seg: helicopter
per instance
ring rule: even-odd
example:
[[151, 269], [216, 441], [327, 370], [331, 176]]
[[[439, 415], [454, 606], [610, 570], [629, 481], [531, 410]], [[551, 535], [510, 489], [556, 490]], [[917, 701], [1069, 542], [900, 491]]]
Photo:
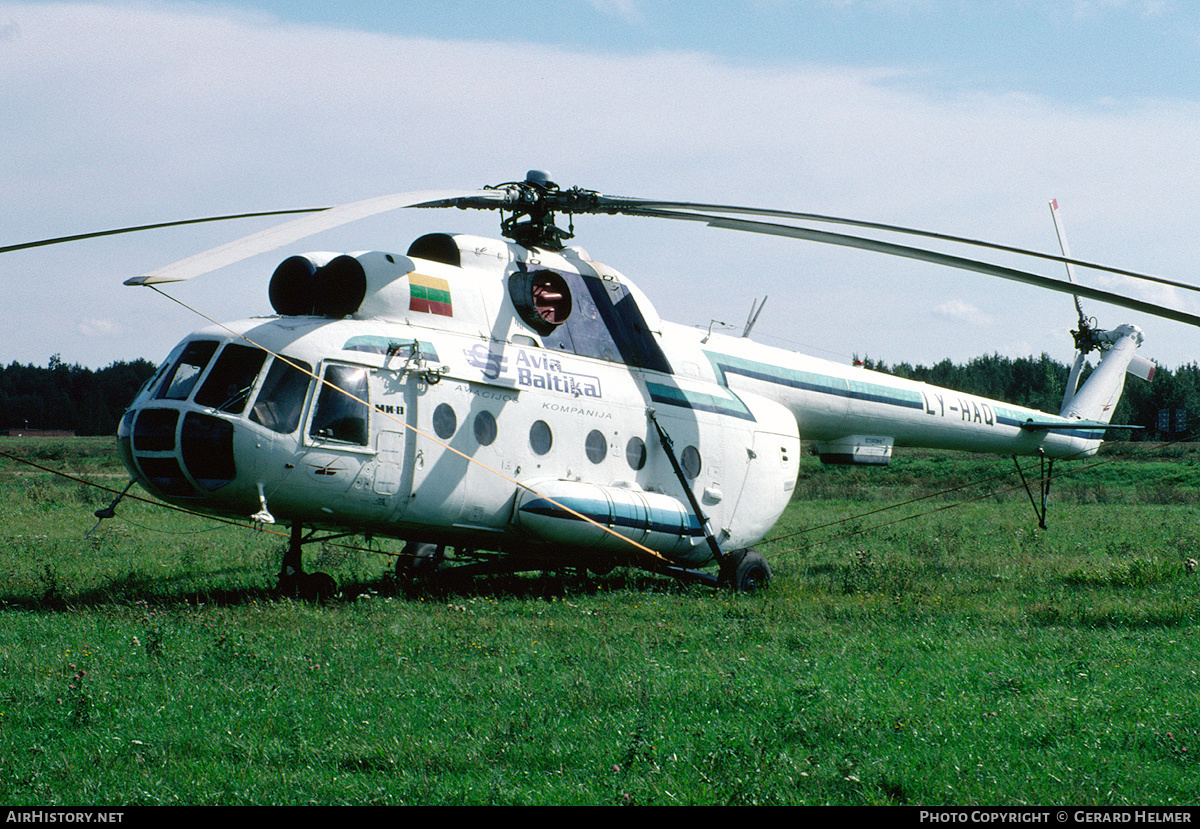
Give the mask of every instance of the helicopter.
[[[303, 568], [303, 546], [354, 534], [403, 541], [395, 572], [406, 582], [448, 572], [467, 574], [582, 568], [598, 573], [629, 565], [679, 579], [751, 592], [770, 583], [770, 565], [756, 548], [780, 518], [796, 487], [802, 440], [825, 464], [887, 465], [894, 447], [928, 447], [1055, 459], [1086, 457], [1097, 452], [1129, 373], [1149, 380], [1155, 364], [1135, 353], [1144, 335], [1132, 324], [1101, 331], [1083, 314], [1080, 296], [1200, 326], [1197, 316], [1077, 284], [1073, 265], [1190, 288], [1180, 283], [1070, 259], [1056, 214], [1062, 257], [907, 228], [790, 211], [606, 196], [592, 190], [559, 188], [543, 171], [531, 170], [523, 180], [467, 191], [402, 193], [333, 208], [254, 215], [304, 214], [285, 223], [125, 282], [150, 287], [191, 278], [357, 219], [403, 207], [498, 210], [502, 239], [434, 232], [414, 240], [404, 254], [380, 251], [289, 255], [272, 273], [268, 291], [275, 316], [212, 324], [184, 337], [135, 396], [117, 429], [120, 453], [133, 481], [170, 504], [209, 514], [291, 526], [278, 580], [283, 591], [325, 597], [336, 589], [330, 577]], [[615, 214], [699, 222], [714, 227], [855, 247], [1012, 279], [1074, 296], [1079, 313], [1076, 359], [1060, 412], [1045, 413], [756, 343], [748, 337], [754, 314], [740, 337], [669, 323], [631, 280], [574, 244], [574, 215]], [[963, 257], [805, 226], [825, 222], [1018, 253], [1067, 264], [1069, 282]], [[1100, 352], [1097, 368], [1080, 384], [1085, 355]]]

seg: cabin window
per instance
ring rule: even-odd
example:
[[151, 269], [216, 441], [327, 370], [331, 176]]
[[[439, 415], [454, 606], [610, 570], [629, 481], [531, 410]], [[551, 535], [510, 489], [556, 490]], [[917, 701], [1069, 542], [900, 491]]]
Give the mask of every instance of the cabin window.
[[548, 424], [538, 419], [531, 427], [529, 437], [531, 447], [535, 454], [540, 455], [546, 455], [551, 449], [553, 440], [551, 430]]
[[588, 458], [592, 463], [597, 464], [601, 463], [607, 455], [608, 449], [608, 443], [606, 438], [602, 432], [598, 430], [592, 430], [587, 436], [585, 443], [585, 451]]
[[368, 397], [367, 370], [362, 367], [338, 364], [332, 364], [327, 367], [310, 427], [310, 436], [364, 446], [368, 444]]
[[490, 411], [483, 410], [478, 412], [474, 420], [474, 433], [477, 443], [482, 446], [490, 446], [495, 440], [498, 434], [497, 422], [494, 416]]
[[195, 404], [234, 414], [242, 413], [267, 354], [261, 349], [231, 343], [225, 346], [195, 398]]
[[457, 417], [453, 408], [448, 403], [442, 403], [437, 406], [433, 414], [433, 426], [435, 434], [442, 440], [447, 440], [452, 437], [457, 428]]
[[311, 377], [311, 368], [307, 363], [276, 358], [272, 363], [250, 414], [250, 420], [281, 434], [292, 434], [299, 424]]
[[640, 437], [634, 436], [627, 442], [625, 454], [627, 462], [633, 470], [640, 470], [644, 467], [647, 457], [647, 452], [645, 443]]
[[162, 389], [158, 396], [163, 399], [183, 400], [187, 398], [216, 350], [218, 343], [214, 341], [198, 340], [187, 343], [179, 359], [172, 367], [164, 381]]
[[570, 317], [573, 305], [571, 290], [563, 276], [554, 271], [543, 269], [531, 273], [523, 269], [510, 275], [509, 282], [510, 297], [521, 319], [532, 329], [543, 336], [549, 334]]
[[699, 452], [696, 447], [688, 445], [683, 451], [680, 458], [681, 466], [686, 476], [690, 479], [694, 479], [699, 476], [702, 468], [701, 457]]

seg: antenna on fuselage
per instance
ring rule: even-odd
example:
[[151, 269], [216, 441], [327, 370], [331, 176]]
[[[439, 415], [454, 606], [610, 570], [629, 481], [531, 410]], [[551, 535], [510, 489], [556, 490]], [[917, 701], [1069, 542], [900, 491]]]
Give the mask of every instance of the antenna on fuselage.
[[742, 336], [743, 338], [747, 337], [757, 320], [768, 297], [765, 295], [761, 303], [757, 303], [757, 300], [752, 301], [752, 307], [745, 326]]

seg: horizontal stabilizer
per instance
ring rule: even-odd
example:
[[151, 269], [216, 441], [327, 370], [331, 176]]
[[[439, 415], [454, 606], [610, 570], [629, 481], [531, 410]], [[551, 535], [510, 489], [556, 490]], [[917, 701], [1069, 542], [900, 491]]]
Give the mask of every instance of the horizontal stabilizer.
[[1126, 370], [1129, 374], [1136, 376], [1145, 381], [1152, 381], [1156, 370], [1156, 364], [1152, 361], [1142, 357], [1135, 355], [1131, 360], [1129, 365]]
[[1101, 421], [1092, 420], [1048, 421], [1038, 421], [1028, 420], [1019, 424], [1021, 429], [1028, 431], [1069, 431], [1095, 429], [1142, 429], [1142, 426], [1122, 424], [1112, 424]]

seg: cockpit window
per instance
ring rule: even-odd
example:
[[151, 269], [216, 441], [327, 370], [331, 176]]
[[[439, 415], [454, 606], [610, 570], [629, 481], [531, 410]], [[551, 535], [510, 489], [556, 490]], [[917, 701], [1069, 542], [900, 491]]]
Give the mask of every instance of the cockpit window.
[[368, 393], [367, 370], [363, 367], [331, 363], [327, 368], [317, 401], [310, 428], [310, 435], [316, 438], [339, 441], [366, 446], [368, 442]]
[[288, 434], [294, 432], [299, 424], [311, 377], [311, 367], [306, 363], [294, 360], [289, 362], [275, 357], [249, 415], [251, 420], [279, 433]]
[[187, 343], [179, 359], [171, 368], [158, 394], [159, 399], [183, 400], [188, 397], [197, 381], [215, 352], [218, 344], [216, 341], [196, 340]]
[[130, 409], [154, 395], [168, 370], [175, 362], [182, 350], [182, 344], [175, 348], [165, 361], [159, 365], [152, 376], [148, 378], [130, 404]]
[[574, 310], [563, 323], [543, 334], [543, 347], [671, 374], [671, 366], [648, 325], [632, 293], [622, 284], [595, 276], [586, 276], [563, 271], [557, 274], [568, 287], [573, 298]]
[[234, 414], [243, 412], [266, 356], [263, 350], [234, 343], [225, 346], [195, 398], [195, 404]]

